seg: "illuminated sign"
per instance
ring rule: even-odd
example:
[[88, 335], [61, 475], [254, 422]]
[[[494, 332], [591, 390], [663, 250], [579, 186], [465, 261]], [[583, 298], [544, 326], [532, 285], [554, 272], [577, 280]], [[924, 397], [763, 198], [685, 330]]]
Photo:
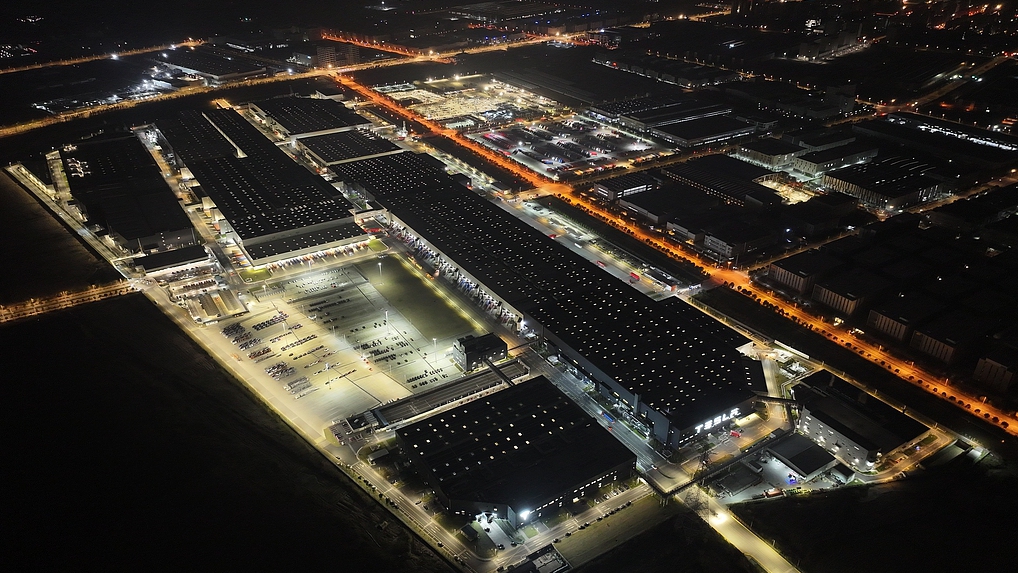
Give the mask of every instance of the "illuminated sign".
[[723, 422], [734, 419], [739, 415], [740, 409], [738, 408], [733, 408], [730, 412], [716, 416], [712, 419], [707, 420], [695, 427], [696, 433], [698, 434], [703, 430], [708, 430], [719, 425]]

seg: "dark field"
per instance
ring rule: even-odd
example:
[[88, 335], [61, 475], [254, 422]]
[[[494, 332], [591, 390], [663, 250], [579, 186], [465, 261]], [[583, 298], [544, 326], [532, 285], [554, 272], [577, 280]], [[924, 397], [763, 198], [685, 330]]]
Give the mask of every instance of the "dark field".
[[121, 276], [110, 265], [95, 256], [32, 196], [18, 185], [5, 171], [0, 171], [0, 233], [0, 267], [3, 273], [0, 277], [0, 304], [10, 304], [38, 297], [56, 294], [64, 290], [72, 290], [116, 280]]
[[757, 570], [744, 555], [730, 545], [697, 516], [684, 508], [682, 512], [606, 554], [578, 568], [579, 573], [643, 572], [648, 573], [750, 573]]
[[[17, 570], [164, 569], [191, 570], [292, 570], [306, 567], [334, 571], [443, 571], [449, 567], [220, 368], [141, 295], [132, 295], [0, 327], [0, 343], [5, 357], [3, 423], [5, 433], [3, 527], [7, 537], [6, 563], [21, 563]], [[375, 525], [390, 521], [383, 533]]]
[[1018, 505], [1015, 490], [1018, 485], [1018, 476], [1013, 465], [1006, 468], [995, 462], [984, 462], [978, 468], [958, 460], [951, 465], [895, 482], [870, 488], [847, 488], [822, 495], [743, 504], [734, 507], [735, 513], [765, 539], [775, 539], [777, 547], [794, 563], [799, 559], [803, 572], [845, 573], [865, 570], [875, 572], [1010, 571], [1014, 568], [1013, 521]]

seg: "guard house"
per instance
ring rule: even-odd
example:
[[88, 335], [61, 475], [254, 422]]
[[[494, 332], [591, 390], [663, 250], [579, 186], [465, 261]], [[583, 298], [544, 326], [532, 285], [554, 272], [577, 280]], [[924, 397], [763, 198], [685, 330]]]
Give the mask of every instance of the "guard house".
[[458, 339], [453, 346], [453, 356], [456, 362], [467, 371], [471, 371], [483, 366], [486, 360], [493, 362], [504, 360], [507, 356], [507, 344], [492, 332], [479, 337], [471, 335]]

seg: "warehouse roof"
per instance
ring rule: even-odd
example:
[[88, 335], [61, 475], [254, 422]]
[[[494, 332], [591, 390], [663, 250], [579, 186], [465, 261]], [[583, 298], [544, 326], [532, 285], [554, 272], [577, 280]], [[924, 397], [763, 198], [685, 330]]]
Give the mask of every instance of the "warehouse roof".
[[717, 115], [673, 123], [654, 128], [655, 130], [690, 142], [716, 135], [721, 135], [746, 129], [754, 126], [743, 121], [721, 115]]
[[[349, 218], [353, 207], [336, 189], [289, 157], [256, 128], [234, 110], [212, 110], [201, 113], [186, 112], [177, 116], [163, 133], [200, 185], [203, 192], [210, 197], [242, 240], [248, 241], [261, 237]], [[295, 243], [296, 239], [288, 238], [282, 243], [276, 241], [262, 246], [262, 250], [277, 248], [284, 244]], [[301, 237], [308, 240], [317, 236], [323, 238], [330, 233], [302, 233]], [[335, 229], [331, 234], [346, 232]]]
[[164, 180], [160, 169], [151, 155], [137, 137], [132, 135], [89, 141], [61, 151], [61, 157], [71, 193], [85, 208], [90, 222], [104, 226], [128, 240], [143, 238], [162, 232], [191, 230], [190, 221], [172, 191]]
[[621, 465], [635, 463], [635, 456], [549, 381], [541, 376], [410, 425], [397, 431], [409, 454], [423, 462], [438, 481], [437, 485], [450, 499], [508, 504], [517, 512], [538, 509], [533, 505], [547, 501]]
[[[341, 171], [359, 170], [369, 163], [384, 171], [376, 199], [405, 225], [502, 300], [529, 315], [574, 351], [614, 380], [641, 395], [641, 399], [686, 426], [751, 397], [755, 388], [763, 388], [760, 365], [747, 360], [729, 343], [718, 338], [687, 318], [640, 295], [538, 230], [432, 169], [432, 174], [418, 172], [431, 167], [418, 165], [416, 172], [405, 169], [388, 174], [394, 161], [409, 153], [338, 165]], [[396, 185], [383, 185], [389, 176], [402, 178]]]
[[273, 120], [291, 136], [333, 130], [355, 126], [370, 125], [370, 121], [349, 109], [343, 103], [330, 99], [291, 97], [274, 98], [251, 103], [252, 109]]
[[386, 139], [369, 132], [356, 130], [326, 134], [303, 138], [298, 140], [322, 165], [330, 165], [368, 156], [399, 151], [400, 147]]

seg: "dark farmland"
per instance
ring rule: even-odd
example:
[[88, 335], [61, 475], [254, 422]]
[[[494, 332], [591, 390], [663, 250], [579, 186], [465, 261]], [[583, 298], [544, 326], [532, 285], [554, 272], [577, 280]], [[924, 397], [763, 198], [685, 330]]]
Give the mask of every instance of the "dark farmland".
[[[226, 373], [140, 294], [83, 306], [31, 320], [0, 326], [0, 343], [7, 358], [4, 379], [9, 382], [3, 410], [5, 446], [4, 530], [13, 535], [6, 558], [36, 570], [62, 570], [69, 564], [100, 564], [111, 570], [140, 567], [238, 570], [248, 565], [256, 568], [312, 566], [341, 571], [424, 571], [449, 570], [441, 560]], [[376, 527], [385, 520], [391, 523], [383, 532]]]

